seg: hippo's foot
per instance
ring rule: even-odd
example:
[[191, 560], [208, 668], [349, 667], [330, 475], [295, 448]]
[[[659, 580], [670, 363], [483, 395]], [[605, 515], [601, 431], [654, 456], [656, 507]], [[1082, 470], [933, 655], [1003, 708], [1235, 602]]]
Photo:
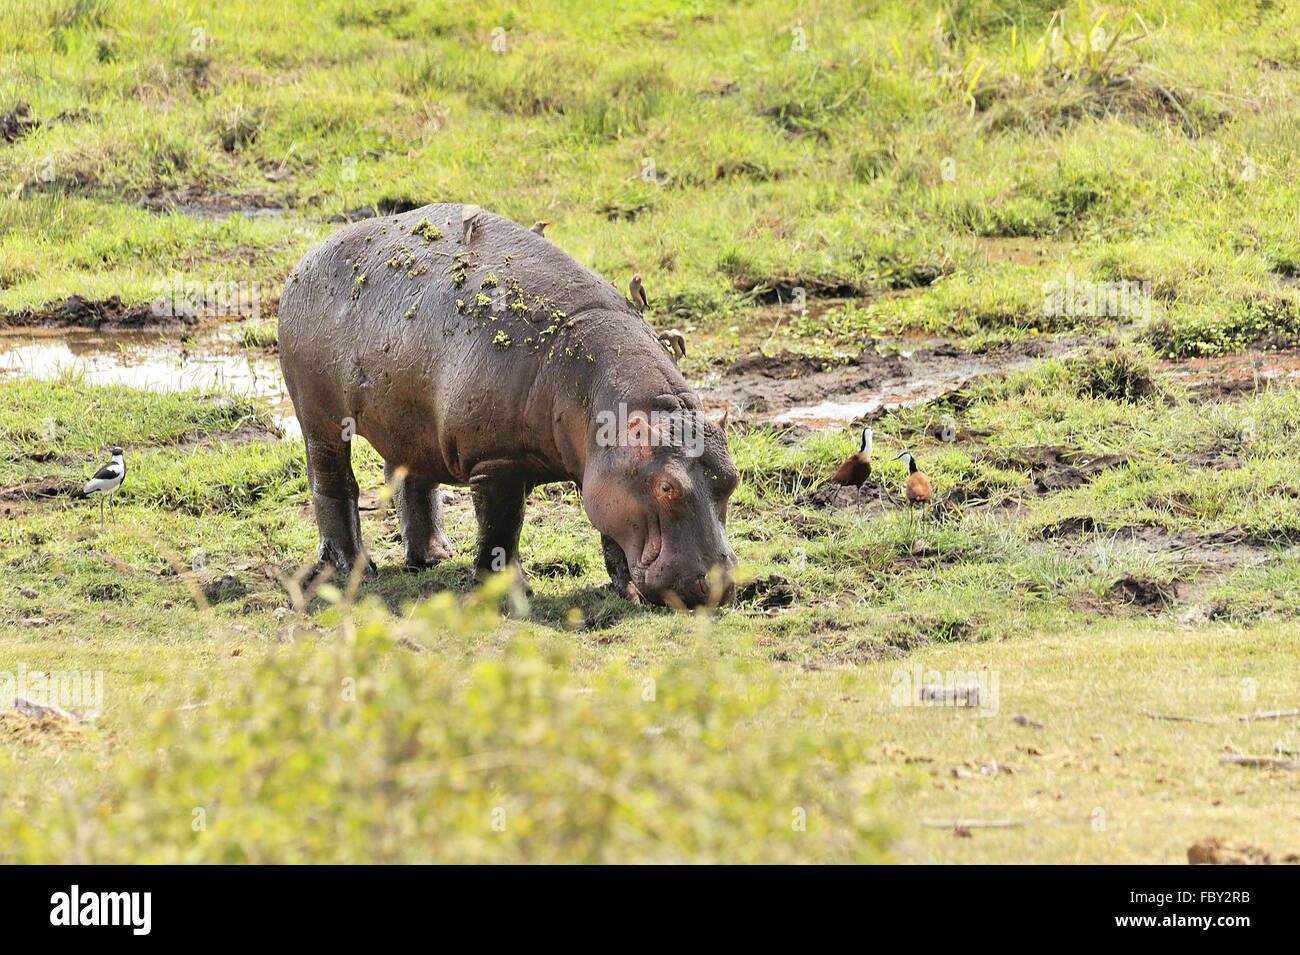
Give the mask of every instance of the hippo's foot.
[[635, 604], [645, 606], [647, 602], [644, 596], [634, 583], [628, 582], [624, 587], [620, 589], [617, 584], [611, 581], [610, 587], [625, 599]]
[[[515, 560], [507, 566], [506, 572], [513, 572], [514, 584], [520, 587], [525, 596], [530, 598], [534, 596], [534, 592], [526, 577], [520, 564]], [[490, 568], [483, 568], [477, 567], [473, 569], [472, 577], [474, 585], [479, 587], [486, 579], [501, 571], [495, 571]]]
[[[366, 556], [361, 537], [356, 499], [345, 485], [342, 496], [332, 496], [313, 492], [313, 504], [321, 540], [317, 558], [319, 566], [328, 566], [343, 574], [350, 574], [358, 561], [365, 560], [367, 571], [374, 572], [374, 563]], [[316, 481], [317, 488], [326, 482], [326, 476], [317, 474]], [[352, 477], [349, 469], [346, 477]]]
[[350, 553], [337, 543], [326, 540], [322, 542], [318, 551], [317, 560], [318, 568], [331, 567], [336, 571], [342, 574], [350, 574], [354, 569], [358, 560], [364, 560], [364, 573], [369, 574], [377, 573], [376, 565], [364, 552], [358, 553]]
[[525, 497], [532, 486], [518, 476], [517, 470], [508, 462], [487, 462], [470, 479], [471, 494], [478, 522], [478, 534], [474, 565], [475, 583], [494, 572], [513, 571], [519, 587], [530, 597], [532, 592], [523, 572], [519, 557], [519, 537], [524, 518]]
[[406, 567], [410, 569], [420, 569], [432, 567], [452, 557], [454, 553], [450, 544], [445, 537], [440, 536], [430, 541], [428, 545], [423, 548], [414, 547], [408, 544], [404, 547], [404, 562]]

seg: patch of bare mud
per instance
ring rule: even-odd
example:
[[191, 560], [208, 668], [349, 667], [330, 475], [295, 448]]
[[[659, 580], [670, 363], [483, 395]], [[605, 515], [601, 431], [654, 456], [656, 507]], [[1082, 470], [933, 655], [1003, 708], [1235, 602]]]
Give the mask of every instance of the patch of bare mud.
[[778, 662], [797, 663], [802, 669], [813, 671], [858, 667], [880, 661], [901, 659], [914, 649], [931, 644], [933, 640], [906, 620], [890, 621], [893, 625], [891, 632], [882, 637], [865, 638], [849, 624], [833, 619], [813, 623], [805, 637], [812, 637], [811, 642], [779, 642], [769, 653], [770, 658]]
[[0, 487], [0, 502], [11, 503], [24, 503], [60, 497], [69, 497], [80, 492], [82, 484], [67, 479], [43, 478]]
[[[175, 441], [176, 446], [185, 448], [221, 446], [227, 448], [234, 448], [253, 443], [273, 442], [281, 439], [285, 435], [279, 428], [267, 425], [255, 419], [249, 418], [240, 421], [232, 430], [196, 435], [185, 436]], [[219, 405], [224, 402], [233, 404], [233, 400], [225, 396], [214, 396], [213, 401]]]
[[289, 213], [294, 208], [292, 200], [280, 200], [266, 195], [250, 194], [237, 195], [212, 192], [200, 186], [188, 186], [177, 189], [153, 188], [138, 196], [138, 203], [148, 211], [160, 214], [179, 215], [224, 222], [238, 214], [247, 218], [268, 217], [279, 218]]
[[420, 208], [429, 203], [415, 200], [405, 196], [383, 197], [375, 205], [358, 207], [331, 216], [327, 221], [332, 224], [344, 224], [372, 218], [402, 214]]
[[1157, 362], [1156, 366], [1170, 381], [1183, 386], [1195, 399], [1207, 401], [1229, 400], [1252, 395], [1269, 387], [1281, 385], [1290, 386], [1300, 382], [1300, 350], [1291, 349], [1276, 351], [1255, 351], [1225, 356]]
[[1176, 584], [1130, 575], [1123, 575], [1108, 588], [1108, 596], [1121, 603], [1153, 612], [1158, 612], [1173, 604], [1179, 593]]
[[0, 115], [0, 137], [7, 143], [13, 143], [23, 138], [40, 127], [41, 123], [32, 113], [29, 105], [25, 103], [17, 103], [13, 109]]
[[[1186, 850], [1189, 865], [1267, 865], [1274, 864], [1274, 859], [1271, 853], [1261, 848], [1243, 842], [1235, 841], [1223, 836], [1211, 835], [1195, 843]], [[1284, 864], [1300, 864], [1300, 853], [1292, 853], [1284, 856], [1278, 861]]]
[[12, 328], [34, 328], [138, 329], [183, 323], [184, 319], [174, 316], [157, 314], [149, 304], [124, 304], [116, 295], [101, 301], [93, 301], [74, 295], [60, 302], [48, 304], [39, 308], [0, 314], [0, 326]]
[[886, 343], [839, 362], [788, 352], [771, 355], [754, 354], [739, 359], [721, 372], [706, 377], [699, 388], [708, 406], [726, 406], [744, 419], [805, 426], [815, 429], [836, 428], [857, 420], [872, 420], [892, 409], [929, 400], [960, 389], [974, 378], [1028, 366], [1039, 358], [1064, 352], [1073, 342], [1060, 339], [1046, 342], [1036, 340], [1005, 349], [975, 355], [943, 342], [915, 348], [915, 343]]
[[788, 607], [794, 604], [798, 594], [796, 585], [787, 578], [777, 575], [771, 575], [739, 585], [736, 596], [736, 604], [743, 606], [748, 605], [763, 610]]
[[1129, 459], [1124, 455], [1093, 455], [1060, 446], [1035, 446], [1024, 448], [987, 448], [981, 453], [982, 458], [1006, 470], [1027, 471], [1032, 475], [1035, 493], [1046, 494], [1081, 487], [1106, 470], [1125, 465]]
[[42, 119], [33, 113], [28, 103], [20, 102], [7, 112], [0, 113], [0, 139], [7, 143], [14, 143], [43, 127], [55, 123], [87, 121], [95, 116], [88, 110], [83, 108], [63, 111], [52, 119]]
[[15, 711], [2, 711], [0, 715], [0, 740], [27, 746], [37, 746], [51, 743], [60, 745], [81, 742], [84, 737], [82, 727], [74, 720], [52, 714], [33, 718]]
[[1231, 529], [1199, 532], [1173, 529], [1156, 525], [1128, 525], [1108, 527], [1087, 516], [1077, 516], [1064, 519], [1041, 529], [1037, 535], [1046, 540], [1065, 542], [1091, 537], [1173, 556], [1181, 560], [1213, 563], [1243, 559], [1251, 552], [1300, 544], [1300, 529], [1289, 530], [1284, 528], [1266, 533], [1254, 532], [1244, 529]]
[[1061, 261], [1073, 247], [1071, 244], [1031, 237], [991, 237], [978, 240], [978, 248], [986, 257], [989, 263], [1005, 263], [1020, 266], [1037, 268], [1049, 263]]

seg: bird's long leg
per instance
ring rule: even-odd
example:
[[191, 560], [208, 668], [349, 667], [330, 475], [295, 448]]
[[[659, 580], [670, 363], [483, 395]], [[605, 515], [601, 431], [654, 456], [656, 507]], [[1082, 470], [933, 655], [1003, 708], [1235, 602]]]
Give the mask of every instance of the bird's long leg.
[[101, 520], [101, 529], [104, 525], [104, 500], [103, 496], [100, 496]]

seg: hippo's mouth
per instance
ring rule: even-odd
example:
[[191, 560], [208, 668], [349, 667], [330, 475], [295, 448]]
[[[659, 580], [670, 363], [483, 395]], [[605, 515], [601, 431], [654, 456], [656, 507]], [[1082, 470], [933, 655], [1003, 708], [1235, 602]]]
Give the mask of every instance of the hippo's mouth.
[[617, 591], [635, 601], [644, 601], [677, 609], [688, 609], [707, 603], [712, 599], [722, 603], [728, 602], [734, 594], [734, 583], [729, 578], [721, 592], [711, 589], [717, 585], [709, 582], [710, 571], [693, 576], [668, 573], [672, 569], [661, 565], [671, 557], [671, 548], [666, 555], [663, 536], [656, 529], [648, 534], [640, 550], [639, 558], [629, 561], [627, 552], [616, 540], [606, 535], [602, 535], [606, 564], [613, 586]]
[[663, 537], [656, 532], [648, 535], [637, 560], [629, 561], [628, 553], [618, 541], [607, 535], [602, 535], [602, 543], [607, 570], [614, 588], [621, 593], [634, 599], [653, 599], [652, 588], [648, 587], [647, 582], [653, 567], [663, 554]]
[[654, 564], [660, 559], [663, 549], [663, 539], [661, 534], [656, 531], [648, 534], [639, 559], [631, 568], [632, 579], [639, 587], [643, 587], [647, 576]]

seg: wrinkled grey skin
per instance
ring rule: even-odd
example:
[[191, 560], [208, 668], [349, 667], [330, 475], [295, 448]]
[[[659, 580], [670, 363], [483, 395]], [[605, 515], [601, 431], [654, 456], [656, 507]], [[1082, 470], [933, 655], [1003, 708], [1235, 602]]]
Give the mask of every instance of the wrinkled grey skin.
[[[381, 453], [389, 479], [401, 467], [408, 473], [396, 496], [407, 565], [428, 566], [452, 554], [441, 525], [439, 484], [469, 484], [479, 524], [475, 573], [519, 567], [518, 546], [526, 496], [535, 485], [572, 479], [582, 488], [585, 511], [602, 535], [607, 568], [618, 591], [675, 607], [722, 603], [733, 597], [735, 557], [725, 536], [726, 508], [738, 478], [720, 428], [700, 415], [701, 406], [649, 325], [614, 287], [546, 240], [513, 222], [484, 210], [467, 246], [461, 242], [461, 205], [443, 204], [349, 225], [309, 252], [292, 272], [279, 305], [279, 347], [284, 376], [303, 431], [322, 561], [348, 571], [363, 554], [357, 508], [358, 487], [350, 465], [349, 425]], [[598, 410], [616, 412], [621, 401], [631, 413], [671, 412], [703, 422], [703, 453], [693, 457], [679, 447], [612, 444], [600, 431]], [[437, 239], [411, 232], [426, 220], [443, 233]], [[492, 305], [478, 305], [480, 293], [493, 299]]]

